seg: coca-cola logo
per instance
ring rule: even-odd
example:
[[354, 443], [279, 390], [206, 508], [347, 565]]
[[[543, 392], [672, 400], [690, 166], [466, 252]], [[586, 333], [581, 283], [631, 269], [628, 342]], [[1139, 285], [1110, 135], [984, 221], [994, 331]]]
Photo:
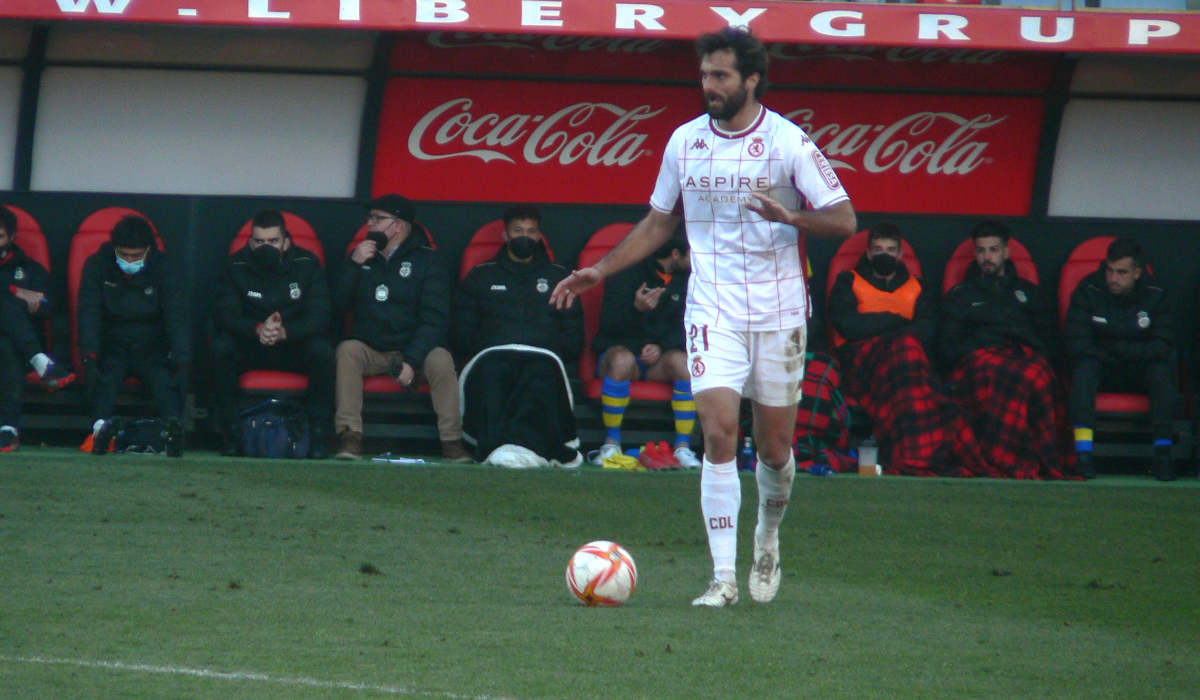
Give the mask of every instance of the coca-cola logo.
[[856, 172], [860, 168], [871, 173], [882, 173], [894, 169], [902, 174], [922, 171], [930, 175], [966, 175], [994, 159], [985, 154], [991, 142], [979, 138], [980, 133], [1005, 121], [1008, 117], [984, 114], [968, 117], [945, 111], [920, 111], [886, 124], [859, 123], [846, 126], [836, 123], [814, 126], [814, 110], [803, 108], [789, 112], [786, 116], [806, 131], [830, 160], [834, 167]]
[[565, 51], [575, 51], [581, 53], [597, 52], [615, 54], [642, 54], [654, 52], [664, 45], [663, 40], [647, 38], [588, 36], [450, 32], [431, 32], [426, 39], [431, 46], [449, 49], [484, 46], [508, 49], [541, 49], [552, 52]]
[[418, 120], [408, 137], [408, 150], [415, 158], [428, 161], [462, 157], [474, 157], [486, 162], [498, 161], [514, 163], [518, 157], [530, 165], [555, 161], [562, 166], [582, 160], [589, 166], [628, 166], [649, 153], [643, 146], [650, 134], [635, 130], [638, 123], [661, 114], [665, 109], [642, 104], [629, 109], [605, 102], [580, 102], [566, 106], [548, 115], [518, 113], [502, 115], [495, 112], [473, 113], [474, 99], [463, 97], [449, 100], [434, 107]]

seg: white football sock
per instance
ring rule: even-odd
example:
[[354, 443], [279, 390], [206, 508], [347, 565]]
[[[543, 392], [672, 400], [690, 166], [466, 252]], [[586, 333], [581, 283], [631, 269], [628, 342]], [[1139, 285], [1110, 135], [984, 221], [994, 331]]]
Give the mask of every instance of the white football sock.
[[40, 377], [44, 375], [47, 368], [51, 361], [50, 357], [44, 353], [39, 352], [30, 358], [29, 362]]
[[736, 460], [721, 464], [712, 464], [706, 456], [703, 461], [701, 476], [701, 507], [714, 566], [714, 578], [734, 582], [736, 574], [737, 521], [741, 502], [741, 489]]
[[794, 456], [789, 454], [788, 462], [779, 471], [766, 466], [761, 456], [758, 456], [758, 467], [755, 472], [759, 498], [758, 521], [755, 532], [755, 537], [759, 544], [768, 548], [778, 547], [778, 530], [789, 502], [795, 473], [795, 463]]

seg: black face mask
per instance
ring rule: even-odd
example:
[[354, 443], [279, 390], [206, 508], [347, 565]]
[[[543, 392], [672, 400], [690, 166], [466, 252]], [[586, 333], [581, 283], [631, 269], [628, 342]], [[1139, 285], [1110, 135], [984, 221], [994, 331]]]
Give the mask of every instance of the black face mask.
[[282, 252], [273, 246], [264, 244], [252, 249], [251, 256], [256, 267], [265, 270], [277, 270], [281, 265]]
[[899, 262], [897, 257], [887, 254], [877, 254], [869, 259], [873, 271], [878, 275], [886, 277], [894, 272], [899, 267]]
[[540, 241], [534, 239], [526, 236], [518, 236], [511, 239], [507, 244], [510, 251], [516, 258], [525, 259], [532, 257], [541, 245]]
[[388, 240], [386, 235], [381, 232], [368, 232], [366, 239], [376, 243], [377, 252], [381, 254], [388, 245]]

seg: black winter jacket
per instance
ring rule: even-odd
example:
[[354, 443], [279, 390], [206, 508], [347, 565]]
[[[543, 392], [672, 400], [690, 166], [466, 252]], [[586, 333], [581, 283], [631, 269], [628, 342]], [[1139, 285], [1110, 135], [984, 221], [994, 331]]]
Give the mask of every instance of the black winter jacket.
[[451, 283], [446, 264], [424, 235], [414, 229], [388, 259], [379, 254], [359, 266], [347, 256], [341, 265], [341, 273], [334, 282], [334, 301], [340, 315], [346, 312], [354, 314], [348, 337], [359, 340], [380, 351], [400, 351], [413, 369], [420, 370], [427, 354], [436, 347], [445, 345], [450, 319]]
[[118, 268], [112, 243], [106, 243], [84, 263], [78, 302], [80, 351], [85, 355], [100, 354], [104, 348], [119, 344], [140, 352], [168, 352], [176, 365], [190, 363], [191, 355], [186, 299], [177, 275], [168, 270], [166, 256], [156, 248], [150, 247], [143, 270], [135, 276], [126, 275]]
[[217, 328], [241, 339], [256, 339], [256, 327], [275, 311], [280, 313], [288, 342], [304, 340], [314, 335], [326, 335], [329, 331], [331, 315], [329, 290], [321, 264], [313, 253], [294, 244], [282, 254], [280, 268], [267, 270], [255, 265], [248, 245], [228, 257], [213, 308]]
[[689, 275], [685, 272], [673, 274], [655, 309], [645, 312], [638, 311], [633, 304], [636, 292], [643, 283], [650, 289], [664, 286], [663, 278], [659, 275], [657, 262], [651, 258], [606, 280], [597, 334], [592, 342], [593, 351], [598, 355], [613, 346], [620, 345], [637, 355], [646, 344], [658, 344], [664, 352], [674, 349], [683, 349], [685, 345], [683, 322]]
[[[830, 293], [829, 306], [830, 322], [842, 337], [851, 342], [895, 333], [908, 332], [915, 336], [925, 347], [929, 348], [936, 330], [936, 305], [927, 285], [921, 283], [921, 292], [916, 303], [913, 320], [897, 314], [888, 312], [859, 313], [858, 300], [853, 291], [853, 275], [851, 271], [843, 271], [838, 276]], [[876, 275], [864, 255], [855, 270], [875, 287], [884, 291], [894, 291], [907, 282], [910, 277], [907, 267], [901, 262], [892, 279], [888, 282]]]
[[946, 366], [953, 366], [974, 350], [1015, 344], [1027, 346], [1049, 360], [1057, 360], [1059, 350], [1054, 325], [1054, 311], [1049, 300], [1038, 285], [1020, 277], [1011, 260], [1006, 262], [1005, 275], [994, 277], [983, 275], [976, 263], [972, 263], [963, 282], [951, 289], [942, 301], [938, 350], [939, 357]]
[[475, 267], [461, 283], [455, 296], [453, 334], [455, 347], [465, 360], [485, 348], [502, 344], [517, 343], [550, 349], [566, 362], [577, 358], [581, 351], [583, 339], [582, 307], [576, 300], [567, 310], [559, 311], [549, 304], [550, 294], [559, 281], [568, 275], [568, 269], [549, 260], [544, 251], [539, 250], [531, 262], [525, 263], [513, 261], [508, 255], [504, 247], [494, 258]]
[[1108, 292], [1102, 264], [1101, 269], [1083, 279], [1072, 295], [1065, 322], [1064, 337], [1068, 355], [1073, 361], [1087, 356], [1111, 363], [1169, 359], [1175, 346], [1174, 321], [1165, 291], [1156, 278], [1144, 272], [1128, 295], [1117, 297]]
[[39, 263], [31, 258], [17, 245], [12, 244], [9, 254], [0, 259], [0, 293], [10, 292], [11, 287], [18, 287], [40, 292], [45, 299], [34, 316], [40, 319], [49, 318], [53, 307], [48, 290], [49, 275], [47, 270]]

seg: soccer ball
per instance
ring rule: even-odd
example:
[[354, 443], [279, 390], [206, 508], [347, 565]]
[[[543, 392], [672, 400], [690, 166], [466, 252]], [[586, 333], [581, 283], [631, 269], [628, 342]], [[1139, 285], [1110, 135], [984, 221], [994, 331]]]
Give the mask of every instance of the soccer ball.
[[609, 541], [600, 540], [587, 543], [574, 553], [566, 567], [566, 582], [569, 590], [585, 606], [619, 606], [626, 602], [636, 589], [637, 581], [637, 571], [635, 563], [630, 554], [619, 544]]

